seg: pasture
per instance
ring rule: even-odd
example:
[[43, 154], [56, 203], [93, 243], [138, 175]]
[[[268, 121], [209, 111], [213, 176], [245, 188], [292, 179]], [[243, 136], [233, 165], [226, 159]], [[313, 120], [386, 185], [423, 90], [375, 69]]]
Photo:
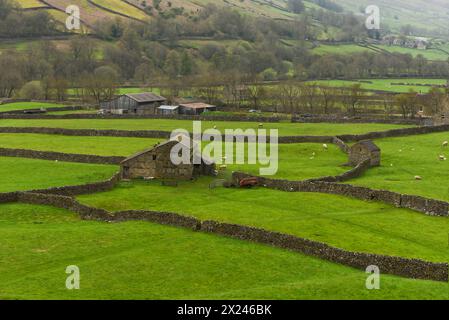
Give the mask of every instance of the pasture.
[[14, 103], [0, 104], [0, 112], [17, 111], [33, 109], [57, 108], [66, 106], [66, 105], [54, 103], [42, 102], [16, 102]]
[[[1, 299], [198, 299], [202, 298], [217, 299], [448, 299], [448, 284], [382, 275], [382, 289], [374, 292], [365, 289], [366, 274], [361, 271], [284, 250], [238, 240], [145, 222], [112, 223], [81, 221], [76, 214], [51, 207], [20, 204], [2, 204], [0, 208], [0, 229], [5, 240], [0, 245], [0, 257], [9, 263], [0, 266]], [[194, 181], [180, 182], [177, 187], [162, 186], [160, 181], [123, 181], [111, 191], [89, 194], [77, 197], [83, 204], [112, 211], [129, 210], [153, 210], [171, 212], [194, 217], [263, 228], [322, 242], [346, 250], [421, 259], [434, 262], [448, 262], [447, 231], [449, 227], [448, 217], [435, 217], [377, 202], [370, 202], [329, 194], [284, 192], [258, 187], [251, 189], [209, 188], [214, 179], [228, 178], [233, 170], [258, 174], [259, 165], [235, 165], [220, 171], [218, 178], [202, 177]], [[447, 162], [438, 159], [447, 150], [441, 144], [449, 138], [447, 132], [427, 135], [380, 139], [375, 142], [382, 148], [382, 167], [369, 169], [363, 176], [348, 183], [448, 200], [447, 178], [441, 172], [447, 171]], [[0, 157], [2, 181], [0, 193], [88, 183], [108, 179], [118, 170], [118, 166], [71, 163], [28, 159]], [[0, 147], [110, 156], [127, 156], [152, 146], [162, 139], [107, 137], [92, 137], [34, 134], [0, 134]], [[326, 149], [318, 143], [279, 145], [279, 171], [275, 177], [292, 180], [299, 180], [339, 174], [350, 169], [342, 166], [348, 157], [332, 144]], [[46, 120], [2, 119], [0, 126], [28, 126], [137, 130], [169, 130], [177, 128], [191, 129], [192, 121], [164, 120]], [[278, 128], [282, 135], [328, 135], [358, 133], [399, 128], [404, 126], [373, 124], [295, 124], [285, 123], [264, 124], [264, 128]], [[65, 266], [78, 264], [83, 278], [81, 290], [67, 291], [62, 284], [65, 280]], [[256, 128], [259, 123], [221, 122], [203, 122], [203, 128]], [[414, 175], [422, 175], [423, 181], [414, 181]]]
[[[181, 129], [192, 131], [192, 121], [187, 120], [147, 119], [79, 119], [75, 120], [71, 119], [2, 119], [0, 122], [0, 127], [45, 127], [56, 128], [79, 129], [109, 129], [126, 130], [130, 131], [135, 130], [159, 130], [172, 132], [172, 130]], [[264, 123], [263, 129], [279, 129], [279, 136], [304, 135], [323, 135], [358, 134], [376, 131], [385, 131], [391, 129], [408, 127], [401, 125], [382, 124], [372, 123], [351, 124], [311, 123], [299, 123], [282, 122], [278, 123]], [[202, 121], [202, 129], [209, 129], [215, 127], [224, 133], [225, 129], [253, 129], [257, 130], [259, 123], [255, 122], [206, 121]]]
[[29, 190], [72, 185], [77, 185], [105, 180], [110, 178], [118, 169], [114, 166], [88, 164], [70, 163], [40, 160], [4, 157], [0, 157], [0, 174], [2, 177], [2, 182], [0, 185], [0, 192], [26, 191]]
[[373, 91], [379, 91], [403, 93], [413, 90], [419, 93], [428, 93], [433, 86], [441, 86], [446, 84], [448, 80], [442, 79], [431, 79], [409, 78], [406, 79], [370, 79], [354, 81], [355, 80], [330, 80], [310, 81], [307, 83], [333, 87], [348, 87], [356, 84], [360, 84], [362, 89]]
[[[194, 232], [182, 229], [139, 222], [112, 224], [82, 221], [73, 213], [50, 207], [16, 204], [0, 205], [0, 228], [3, 240], [0, 245], [0, 277], [0, 299], [398, 299], [405, 298], [428, 299], [449, 298], [448, 284], [429, 281], [418, 281], [386, 275], [382, 277], [382, 290], [369, 291], [365, 289], [366, 273], [356, 270], [284, 250], [237, 240]], [[81, 289], [68, 291], [64, 286], [66, 265], [79, 264], [82, 277]]]

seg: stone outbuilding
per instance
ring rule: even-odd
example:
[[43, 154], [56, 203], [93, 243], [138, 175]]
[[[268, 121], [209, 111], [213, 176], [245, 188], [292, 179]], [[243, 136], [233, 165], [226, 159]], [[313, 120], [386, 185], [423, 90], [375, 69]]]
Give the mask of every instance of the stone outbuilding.
[[374, 142], [370, 140], [365, 140], [367, 141], [362, 141], [355, 144], [350, 148], [349, 155], [349, 164], [352, 166], [356, 166], [360, 163], [368, 159], [372, 160], [371, 161], [371, 166], [380, 166], [381, 162], [381, 150]]
[[[169, 141], [156, 145], [153, 148], [142, 151], [124, 160], [121, 164], [121, 175], [122, 179], [128, 179], [145, 178], [183, 180], [189, 180], [197, 177], [201, 175], [215, 175], [215, 164], [212, 160], [208, 159], [201, 155], [201, 164], [193, 164], [194, 151], [190, 152], [190, 164], [182, 164], [176, 165], [172, 163], [170, 155], [174, 146], [183, 143], [176, 140], [169, 140]], [[189, 149], [193, 150], [194, 148]]]

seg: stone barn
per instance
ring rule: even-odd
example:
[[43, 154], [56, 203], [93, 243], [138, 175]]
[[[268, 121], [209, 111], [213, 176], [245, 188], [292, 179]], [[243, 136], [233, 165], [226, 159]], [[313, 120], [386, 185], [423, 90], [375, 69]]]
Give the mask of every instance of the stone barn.
[[146, 115], [153, 115], [158, 113], [158, 107], [166, 103], [167, 99], [165, 98], [150, 92], [145, 93], [127, 94], [118, 97], [110, 101], [104, 102], [100, 104], [100, 107], [104, 112], [114, 114], [123, 114]]
[[190, 158], [190, 164], [183, 164], [177, 165], [173, 164], [170, 158], [171, 151], [173, 147], [181, 142], [174, 140], [169, 140], [169, 141], [159, 144], [150, 149], [138, 153], [124, 160], [121, 164], [121, 175], [122, 179], [150, 178], [159, 179], [189, 180], [202, 175], [215, 175], [215, 163], [201, 155], [201, 164], [193, 164], [193, 151], [191, 151]]
[[368, 159], [372, 160], [371, 161], [371, 166], [380, 166], [381, 160], [381, 151], [379, 147], [370, 140], [362, 141], [355, 144], [350, 148], [349, 157], [349, 164], [356, 167], [360, 163]]

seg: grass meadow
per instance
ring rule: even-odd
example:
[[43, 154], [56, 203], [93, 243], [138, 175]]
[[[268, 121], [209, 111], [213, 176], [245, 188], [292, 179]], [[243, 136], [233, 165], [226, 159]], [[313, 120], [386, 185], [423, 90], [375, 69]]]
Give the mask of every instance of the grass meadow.
[[[154, 130], [171, 131], [177, 129], [193, 130], [192, 126], [193, 122], [189, 120], [144, 119], [79, 119], [75, 120], [71, 119], [0, 119], [0, 127], [46, 127], [57, 128], [80, 129], [99, 129], [136, 130]], [[353, 124], [309, 123], [299, 123], [281, 122], [279, 123], [264, 123], [264, 129], [278, 129], [281, 136], [300, 135], [328, 135], [353, 134], [359, 134], [374, 131], [385, 131], [391, 129], [403, 128], [408, 126], [398, 125], [369, 123]], [[240, 122], [218, 121], [201, 121], [202, 130], [213, 128], [215, 125], [223, 134], [226, 129], [252, 129], [257, 130], [260, 125], [256, 122]]]
[[[361, 271], [284, 250], [247, 242], [143, 222], [131, 222], [116, 224], [82, 221], [73, 214], [64, 210], [48, 207], [16, 204], [0, 205], [0, 228], [3, 239], [0, 243], [0, 299], [402, 299], [449, 299], [449, 284], [429, 281], [419, 281], [385, 275], [381, 276], [381, 290], [365, 290], [366, 274]], [[66, 290], [66, 266], [74, 264], [80, 268], [81, 280], [80, 290]]]
[[[143, 222], [131, 222], [112, 224], [79, 220], [75, 214], [51, 207], [17, 204], [0, 204], [0, 262], [0, 299], [331, 299], [449, 299], [448, 284], [389, 276], [381, 276], [381, 290], [371, 291], [365, 289], [366, 274], [361, 271], [284, 250], [227, 238]], [[430, 216], [378, 202], [369, 202], [333, 195], [309, 193], [291, 193], [261, 188], [245, 189], [208, 188], [215, 178], [203, 177], [195, 181], [181, 182], [178, 187], [162, 186], [160, 182], [138, 180], [120, 183], [114, 190], [77, 197], [82, 203], [112, 211], [127, 210], [156, 210], [174, 212], [205, 220], [210, 219], [259, 227], [319, 241], [347, 250], [416, 258], [437, 262], [449, 261], [448, 236], [449, 222], [447, 218]], [[449, 150], [441, 146], [449, 137], [447, 132], [417, 136], [381, 139], [375, 141], [382, 148], [382, 167], [371, 169], [361, 177], [349, 183], [449, 200], [446, 174], [448, 162], [438, 158]], [[1, 192], [36, 189], [67, 185], [74, 185], [108, 179], [118, 170], [117, 166], [83, 164], [16, 158], [0, 157]], [[0, 147], [89, 154], [126, 156], [154, 145], [161, 139], [105, 137], [85, 137], [31, 134], [0, 134]], [[275, 177], [296, 180], [338, 174], [348, 169], [342, 166], [348, 157], [331, 144], [327, 150], [320, 144], [279, 145], [279, 171]], [[191, 127], [191, 121], [103, 120], [0, 120], [0, 126], [31, 126], [23, 124], [50, 126], [110, 128], [118, 125], [125, 130], [169, 128], [183, 124]], [[282, 134], [330, 134], [359, 133], [399, 126], [373, 125], [293, 124], [292, 123], [266, 124], [280, 128]], [[65, 289], [65, 267], [78, 264], [81, 271], [81, 290], [69, 291]], [[218, 179], [228, 177], [234, 169], [257, 174], [259, 165], [230, 165], [220, 172]], [[208, 122], [205, 127], [235, 125], [242, 123]], [[414, 181], [414, 175], [421, 175], [424, 180]]]
[[0, 185], [0, 192], [26, 191], [29, 190], [71, 185], [77, 185], [109, 179], [118, 169], [118, 167], [106, 165], [101, 165], [61, 162], [20, 158], [0, 157], [0, 175], [2, 178]]
[[53, 103], [43, 102], [14, 102], [16, 103], [12, 103], [4, 104], [5, 105], [0, 104], [0, 112], [15, 111], [25, 110], [32, 109], [49, 108], [53, 108], [64, 107], [65, 105]]

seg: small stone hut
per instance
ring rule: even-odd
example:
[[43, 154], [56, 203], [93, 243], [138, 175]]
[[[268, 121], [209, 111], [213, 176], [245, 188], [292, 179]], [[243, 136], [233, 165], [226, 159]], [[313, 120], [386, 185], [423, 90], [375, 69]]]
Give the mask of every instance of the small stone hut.
[[360, 163], [368, 159], [372, 160], [371, 161], [371, 166], [380, 166], [381, 160], [381, 151], [379, 147], [371, 140], [362, 141], [355, 144], [350, 148], [349, 157], [349, 164], [356, 167]]
[[212, 160], [208, 159], [201, 155], [201, 164], [193, 164], [193, 158], [194, 152], [191, 150], [190, 159], [190, 164], [182, 164], [176, 165], [172, 163], [170, 156], [172, 148], [181, 142], [174, 140], [169, 140], [169, 141], [159, 144], [150, 149], [138, 153], [124, 160], [121, 164], [121, 175], [122, 179], [150, 178], [159, 179], [189, 180], [202, 175], [215, 175], [215, 164]]

